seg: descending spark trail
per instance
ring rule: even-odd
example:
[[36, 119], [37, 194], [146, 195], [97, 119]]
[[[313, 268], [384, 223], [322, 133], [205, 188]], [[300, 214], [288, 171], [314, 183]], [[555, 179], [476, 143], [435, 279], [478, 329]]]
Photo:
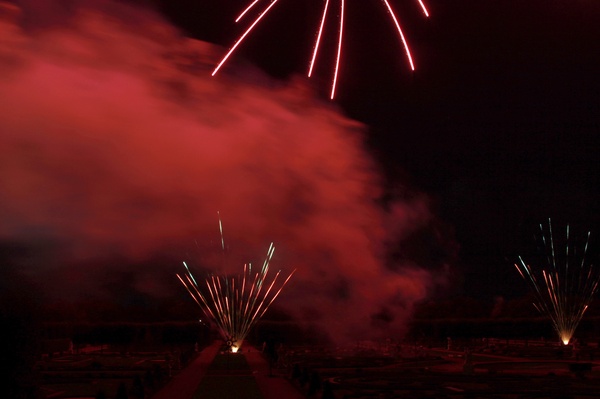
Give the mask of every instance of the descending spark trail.
[[255, 0], [249, 5], [248, 5], [246, 9], [242, 11], [242, 13], [237, 17], [235, 21], [236, 23], [240, 21], [246, 13], [250, 11], [260, 0]]
[[384, 0], [384, 2], [394, 22], [404, 46], [408, 60], [413, 71], [415, 69], [411, 54], [408, 45], [396, 16], [391, 7], [388, 1], [389, 0]]
[[522, 277], [532, 285], [536, 300], [533, 305], [540, 313], [548, 315], [552, 319], [553, 326], [563, 344], [567, 345], [574, 334], [576, 328], [597, 291], [600, 280], [600, 270], [586, 260], [591, 232], [588, 233], [580, 256], [578, 252], [578, 248], [572, 244], [569, 225], [566, 229], [564, 254], [556, 250], [551, 221], [549, 218], [547, 231], [541, 223], [540, 226], [542, 248], [546, 266], [535, 270], [519, 256], [519, 262], [514, 264]]
[[[239, 349], [250, 330], [263, 316], [295, 272], [295, 270], [279, 285], [277, 285], [282, 270], [277, 272], [269, 283], [268, 278], [269, 268], [275, 249], [273, 243], [271, 243], [260, 271], [253, 273], [251, 264], [244, 264], [243, 275], [230, 277], [214, 275], [207, 277], [203, 284], [199, 284], [190, 270], [186, 262], [182, 262], [186, 271], [185, 275], [175, 274], [192, 298], [208, 318], [213, 321], [219, 330], [223, 338], [234, 353]], [[222, 248], [225, 249], [221, 219], [218, 213]]]
[[340, 57], [341, 59], [342, 40], [344, 28], [344, 0], [341, 0], [340, 19], [339, 35], [338, 44], [337, 54], [334, 73], [330, 98], [333, 99], [335, 95], [335, 90], [337, 83], [339, 69]]
[[[261, 13], [251, 25], [242, 35], [217, 66], [213, 71], [211, 76], [214, 76], [231, 55], [235, 50], [243, 41], [245, 38], [251, 31], [277, 2], [279, 0], [273, 0], [269, 6]], [[251, 8], [252, 4], [251, 5], [249, 8]]]
[[308, 77], [311, 77], [314, 66], [320, 45], [322, 35], [329, 6], [329, 0], [326, 0], [323, 11], [323, 15], [321, 19], [320, 25], [316, 41], [313, 52], [313, 56], [311, 60], [308, 73]]
[[[335, 95], [339, 72], [343, 39], [344, 26], [345, 0], [338, 0], [340, 8], [339, 15], [337, 48], [332, 80], [332, 85], [329, 98], [333, 99]], [[320, 47], [325, 26], [328, 19], [330, 0], [325, 0], [315, 43], [309, 64], [308, 73], [308, 78], [312, 76], [317, 56]], [[214, 76], [227, 60], [258, 23], [272, 8], [276, 4], [278, 0], [270, 0], [270, 4], [262, 11], [250, 26], [239, 38], [226, 54], [213, 71], [212, 76]], [[414, 64], [408, 43], [402, 30], [396, 14], [392, 8], [389, 0], [382, 0], [395, 26], [405, 51], [411, 70], [415, 70]], [[259, 0], [253, 0], [240, 14], [235, 21], [238, 22], [252, 9], [261, 1]], [[425, 16], [429, 18], [429, 12], [423, 0], [416, 0]]]
[[423, 12], [426, 17], [429, 17], [429, 13], [423, 1], [422, 0], [418, 0], [418, 2], [421, 7]]

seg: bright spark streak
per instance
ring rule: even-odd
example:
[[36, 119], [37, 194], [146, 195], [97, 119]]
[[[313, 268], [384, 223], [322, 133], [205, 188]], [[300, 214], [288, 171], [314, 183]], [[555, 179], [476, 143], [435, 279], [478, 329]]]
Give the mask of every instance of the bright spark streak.
[[272, 241], [267, 252], [267, 255], [263, 264], [262, 273], [262, 274], [266, 274], [268, 270], [269, 264], [271, 260], [275, 250], [273, 243]]
[[272, 2], [256, 19], [251, 25], [238, 40], [221, 61], [214, 70], [211, 75], [214, 76], [230, 56], [243, 41], [245, 38], [252, 30], [258, 23], [268, 12], [277, 2], [279, 0], [272, 0]]
[[526, 277], [524, 275], [517, 264], [514, 264], [517, 270], [523, 279], [524, 278]]
[[224, 243], [224, 239], [222, 223], [219, 212], [217, 212], [218, 215], [219, 227], [221, 239], [222, 249], [223, 251], [225, 248]]
[[418, 0], [419, 3], [422, 9], [425, 16], [428, 17], [429, 17], [429, 14], [427, 9], [423, 1], [422, 0]]
[[412, 70], [414, 71], [415, 69], [410, 50], [397, 18], [388, 1], [389, 0], [383, 0], [398, 31], [400, 37], [404, 46], [406, 54]]
[[193, 276], [193, 274], [192, 276], [186, 263], [187, 262], [183, 262], [183, 264], [185, 267], [188, 273], [188, 274], [192, 279], [196, 287], [198, 286], [197, 282], [196, 281]]
[[326, 18], [329, 4], [329, 0], [326, 0], [323, 11], [323, 16], [322, 16], [320, 25], [314, 49], [313, 56], [311, 60], [308, 75], [308, 77], [311, 77], [313, 69], [319, 48]]
[[340, 20], [338, 44], [337, 55], [334, 74], [331, 92], [330, 98], [333, 99], [335, 95], [335, 93], [337, 82], [339, 70], [339, 66], [341, 57], [341, 52], [343, 35], [344, 23], [344, 8], [345, 10], [344, 0], [341, 0]]
[[259, 317], [260, 318], [263, 316], [266, 311], [270, 306], [273, 302], [279, 295], [284, 286], [285, 286], [292, 276], [296, 271], [296, 269], [294, 269], [290, 275], [287, 278], [276, 293], [272, 298], [270, 302], [267, 305]]
[[551, 253], [554, 268], [556, 269], [556, 259], [554, 247], [554, 241], [553, 237], [552, 228], [551, 219], [549, 219], [549, 227], [550, 235]]
[[246, 13], [256, 5], [259, 1], [260, 0], [255, 0], [236, 18], [235, 21], [236, 23], [240, 21]]

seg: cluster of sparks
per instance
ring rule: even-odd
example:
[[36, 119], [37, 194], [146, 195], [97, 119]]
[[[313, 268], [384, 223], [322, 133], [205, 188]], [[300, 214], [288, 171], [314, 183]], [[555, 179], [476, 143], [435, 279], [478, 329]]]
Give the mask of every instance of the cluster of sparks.
[[[273, 278], [269, 278], [269, 265], [275, 249], [272, 242], [261, 269], [253, 273], [251, 264], [244, 264], [243, 274], [235, 276], [225, 276], [211, 275], [202, 282], [198, 283], [187, 264], [183, 262], [186, 271], [184, 275], [176, 274], [179, 280], [202, 311], [216, 326], [232, 352], [237, 352], [251, 329], [263, 316], [278, 296], [293, 274], [295, 270], [281, 283], [280, 275], [282, 271], [277, 271]], [[219, 224], [222, 238], [222, 227], [220, 219]], [[221, 238], [222, 247], [224, 248], [224, 242]]]
[[554, 328], [563, 344], [568, 345], [576, 329], [598, 288], [600, 277], [600, 271], [586, 259], [590, 236], [590, 231], [586, 235], [585, 244], [578, 247], [572, 244], [573, 239], [570, 235], [570, 230], [567, 224], [564, 250], [555, 247], [551, 220], [549, 220], [547, 229], [540, 223], [541, 241], [545, 266], [534, 269], [519, 256], [519, 262], [514, 264], [522, 277], [532, 285], [536, 300], [533, 305], [541, 313], [550, 317]]
[[[337, 19], [338, 23], [337, 50], [332, 76], [330, 96], [332, 100], [335, 96], [339, 72], [344, 32], [345, 12], [345, 0], [324, 0], [323, 10], [316, 36], [316, 40], [314, 46], [308, 69], [308, 77], [312, 76], [318, 53], [321, 46], [324, 29], [327, 21], [331, 19], [331, 15], [336, 13], [333, 9], [337, 5]], [[236, 19], [236, 23], [240, 21], [261, 3], [269, 3], [258, 14], [248, 28], [244, 31], [215, 68], [212, 73], [213, 77], [255, 27], [267, 14], [276, 4], [279, 0], [253, 0], [240, 14]], [[403, 45], [410, 68], [414, 71], [415, 67], [409, 46], [401, 27], [397, 16], [388, 0], [382, 0], [383, 3], [397, 31], [399, 38]], [[429, 18], [429, 13], [426, 6], [422, 0], [414, 0], [420, 7], [425, 16]]]

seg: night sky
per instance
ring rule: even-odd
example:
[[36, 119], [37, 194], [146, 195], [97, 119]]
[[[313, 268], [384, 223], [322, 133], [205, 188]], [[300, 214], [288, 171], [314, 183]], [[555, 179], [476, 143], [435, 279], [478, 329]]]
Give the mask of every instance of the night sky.
[[[328, 100], [335, 29], [331, 21], [315, 76], [308, 82], [305, 75], [323, 2], [281, 0], [215, 79], [207, 77], [216, 61], [243, 31], [232, 21], [247, 2], [227, 0], [94, 1], [94, 13], [79, 13], [79, 1], [16, 1], [26, 12], [3, 7], [2, 62], [0, 147], [9, 160], [1, 171], [0, 246], [4, 289], [14, 283], [21, 296], [37, 291], [85, 316], [85, 306], [76, 300], [111, 301], [122, 306], [158, 306], [155, 301], [188, 300], [172, 275], [195, 250], [208, 265], [217, 240], [216, 209], [224, 214], [226, 231], [238, 258], [261, 257], [269, 239], [282, 244], [275, 260], [300, 268], [282, 301], [309, 317], [342, 314], [356, 327], [367, 317], [384, 332], [390, 325], [400, 327], [414, 304], [434, 294], [437, 298], [469, 296], [491, 302], [497, 297], [516, 298], [528, 292], [512, 265], [517, 255], [531, 251], [537, 226], [551, 218], [559, 231], [569, 222], [575, 231], [600, 235], [598, 200], [600, 109], [600, 4], [595, 1], [428, 1], [431, 18], [423, 17], [416, 1], [393, 0], [417, 68], [412, 72], [381, 1], [347, 1], [346, 31], [336, 99]], [[153, 16], [131, 6], [154, 9], [190, 38], [219, 45], [182, 44], [181, 35]]]
[[[550, 218], [562, 230], [567, 223], [582, 232], [599, 232], [598, 200], [600, 109], [600, 4], [593, 1], [428, 1], [431, 18], [423, 17], [415, 1], [393, 1], [415, 58], [416, 71], [411, 73], [391, 23], [379, 1], [347, 2], [347, 29], [336, 101], [349, 116], [367, 124], [369, 146], [385, 170], [391, 184], [412, 184], [432, 196], [441, 218], [452, 226], [461, 251], [455, 270], [462, 275], [457, 281], [458, 292], [478, 297], [522, 295], [524, 286], [516, 279], [511, 264], [515, 255], [533, 245], [533, 232]], [[314, 0], [302, 2], [281, 1], [238, 53], [276, 76], [284, 78], [305, 72], [322, 3]], [[242, 1], [219, 2], [222, 8], [208, 2], [170, 1], [161, 3], [162, 11], [190, 35], [230, 46], [242, 29], [227, 21], [247, 4]], [[315, 81], [327, 94], [330, 72], [324, 65]]]

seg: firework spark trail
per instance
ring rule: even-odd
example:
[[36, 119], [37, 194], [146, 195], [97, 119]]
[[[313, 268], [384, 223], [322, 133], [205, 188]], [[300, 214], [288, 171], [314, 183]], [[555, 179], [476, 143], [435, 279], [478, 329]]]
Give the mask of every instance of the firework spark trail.
[[258, 23], [271, 9], [277, 2], [279, 0], [272, 0], [271, 4], [258, 16], [248, 29], [244, 32], [225, 56], [222, 60], [212, 72], [212, 76], [214, 76], [231, 55], [236, 49], [243, 41], [246, 37]]
[[[331, 100], [335, 97], [339, 74], [343, 39], [344, 27], [345, 0], [339, 0], [340, 8], [338, 19], [339, 23], [336, 55], [334, 64], [330, 95]], [[308, 77], [312, 76], [317, 57], [322, 41], [322, 37], [329, 14], [329, 10], [330, 0], [325, 0], [322, 14], [317, 32], [316, 38], [309, 64], [308, 73]], [[271, 9], [276, 4], [278, 0], [270, 0], [270, 4], [265, 8], [244, 32], [226, 54], [214, 70], [212, 74], [213, 77], [248, 35], [260, 21]], [[396, 14], [392, 8], [389, 0], [382, 0], [394, 24], [405, 51], [411, 70], [414, 71], [415, 67], [409, 46]], [[235, 20], [236, 23], [243, 19], [244, 16], [258, 4], [260, 0], [254, 0], [243, 10]], [[416, 0], [420, 7], [425, 17], [429, 17], [429, 12], [423, 0]]]
[[296, 269], [295, 268], [290, 274], [283, 283], [274, 295], [269, 302], [263, 309], [262, 313], [258, 316], [258, 319], [262, 318], [262, 317], [266, 312], [271, 305], [281, 292], [283, 288], [288, 282], [291, 278], [294, 273], [295, 273]]
[[223, 252], [225, 249], [224, 237], [223, 232], [222, 221], [220, 216], [220, 212], [217, 212], [219, 224], [219, 228], [221, 240], [221, 245]]
[[407, 57], [410, 64], [411, 70], [415, 70], [414, 64], [412, 58], [409, 47], [401, 28], [397, 18], [390, 5], [388, 1], [389, 0], [383, 0], [389, 12], [398, 31], [400, 37], [404, 46]]
[[337, 54], [334, 73], [330, 98], [333, 99], [335, 95], [335, 91], [338, 79], [339, 67], [341, 56], [342, 43], [344, 27], [344, 0], [341, 0], [339, 31]]
[[240, 21], [244, 16], [244, 15], [252, 9], [260, 0], [255, 0], [245, 8], [235, 20], [236, 23]]
[[[590, 263], [585, 262], [591, 233], [588, 231], [580, 262], [577, 258], [577, 247], [572, 247], [572, 238], [569, 225], [566, 229], [566, 241], [564, 255], [556, 249], [551, 221], [549, 218], [547, 234], [542, 223], [540, 227], [543, 256], [546, 260], [546, 267], [540, 266], [541, 279], [537, 278], [532, 268], [519, 256], [515, 266], [522, 278], [529, 282], [533, 288], [536, 300], [533, 305], [540, 313], [548, 315], [559, 337], [564, 344], [568, 344], [597, 290], [600, 280], [600, 270]], [[572, 267], [576, 263], [580, 267]]]
[[323, 31], [329, 7], [329, 0], [326, 0], [323, 10], [323, 14], [321, 20], [316, 41], [313, 52], [313, 55], [309, 66], [308, 77], [311, 77], [314, 66], [320, 45]]
[[427, 8], [422, 0], [418, 0], [418, 2], [421, 7], [423, 12], [426, 17], [429, 17], [429, 13]]
[[295, 270], [276, 289], [281, 271], [278, 271], [270, 282], [266, 283], [266, 289], [262, 289], [263, 284], [268, 280], [269, 265], [275, 249], [271, 242], [261, 271], [253, 274], [250, 265], [244, 265], [243, 274], [239, 276], [228, 277], [212, 275], [205, 280], [205, 293], [201, 290], [187, 264], [183, 262], [186, 270], [185, 279], [177, 274], [178, 279], [184, 286], [192, 298], [208, 318], [214, 322], [225, 340], [232, 343], [232, 350], [237, 350], [240, 346], [252, 327], [261, 319], [293, 275]]

